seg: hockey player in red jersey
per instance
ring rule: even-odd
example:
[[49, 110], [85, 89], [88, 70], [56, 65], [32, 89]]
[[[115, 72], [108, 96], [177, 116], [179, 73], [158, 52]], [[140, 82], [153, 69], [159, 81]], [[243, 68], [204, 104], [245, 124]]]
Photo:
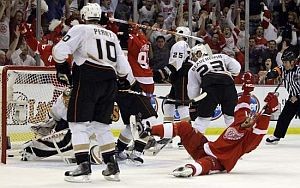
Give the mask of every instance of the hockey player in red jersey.
[[192, 127], [189, 123], [184, 121], [172, 124], [168, 123], [155, 126], [148, 128], [137, 122], [137, 128], [139, 131], [141, 137], [150, 132], [153, 135], [157, 135], [161, 137], [171, 138], [177, 136], [181, 137], [181, 141], [185, 148], [195, 161], [194, 162], [178, 168], [174, 170], [171, 174], [177, 177], [186, 177], [209, 174], [212, 171], [223, 171], [230, 172], [234, 167], [239, 158], [246, 153], [248, 153], [255, 149], [259, 144], [264, 136], [267, 132], [271, 114], [277, 110], [278, 102], [277, 96], [273, 93], [269, 93], [264, 100], [267, 103], [262, 112], [263, 113], [255, 114], [250, 113], [250, 93], [255, 87], [251, 84], [245, 83], [243, 86], [243, 93], [239, 100], [238, 104], [235, 109], [234, 117], [234, 121], [219, 137], [216, 141], [212, 142], [207, 140], [205, 136]]
[[142, 90], [146, 93], [152, 94], [154, 91], [154, 87], [153, 74], [152, 70], [149, 65], [149, 48], [150, 48], [148, 39], [146, 37], [143, 33], [143, 32], [138, 29], [140, 28], [132, 28], [129, 35], [128, 44], [128, 60], [132, 69], [133, 74], [135, 78], [139, 83]]
[[[26, 42], [31, 49], [32, 50], [36, 53], [40, 54], [42, 60], [45, 66], [54, 66], [55, 62], [52, 57], [52, 49], [54, 45], [58, 42], [59, 42], [62, 37], [62, 33], [63, 29], [64, 26], [62, 21], [56, 21], [56, 23], [53, 23], [53, 26], [51, 33], [45, 35], [41, 41], [39, 41], [35, 38], [35, 34], [33, 28], [31, 27], [26, 23], [22, 23], [20, 27], [20, 31], [24, 36]], [[68, 60], [68, 62], [72, 62], [71, 57]]]
[[[132, 73], [127, 76], [130, 86], [124, 86], [124, 83], [118, 83], [119, 88], [118, 89], [123, 91], [119, 91], [116, 98], [116, 102], [119, 106], [123, 123], [126, 127], [122, 130], [117, 141], [116, 150], [116, 156], [119, 161], [128, 160], [134, 164], [139, 165], [143, 164], [143, 152], [149, 137], [135, 139], [134, 144], [133, 151], [129, 153], [124, 150], [132, 140], [132, 133], [130, 127], [130, 115], [138, 115], [144, 122], [148, 121], [152, 124], [156, 124], [160, 121], [157, 120], [157, 114], [155, 110], [151, 105], [150, 98], [145, 96], [141, 96], [125, 92], [123, 90], [131, 90], [137, 92], [144, 92], [151, 95], [154, 91], [154, 83], [153, 78], [152, 71], [149, 66], [148, 54], [149, 48], [148, 40], [147, 39], [142, 32], [140, 32], [138, 28], [131, 27], [133, 28], [126, 28], [124, 36], [122, 36], [121, 40], [126, 40], [123, 47], [128, 49], [128, 60], [132, 70]], [[128, 30], [128, 38], [126, 34]]]

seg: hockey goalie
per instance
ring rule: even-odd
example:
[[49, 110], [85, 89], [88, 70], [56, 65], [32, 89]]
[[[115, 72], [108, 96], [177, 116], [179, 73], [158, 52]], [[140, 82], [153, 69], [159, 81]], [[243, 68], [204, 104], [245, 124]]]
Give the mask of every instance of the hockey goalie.
[[46, 122], [42, 122], [38, 124], [31, 126], [31, 130], [33, 131], [36, 136], [36, 139], [31, 140], [24, 143], [20, 152], [21, 156], [21, 160], [25, 161], [32, 160], [38, 160], [55, 155], [64, 153], [64, 152], [72, 150], [71, 137], [71, 133], [66, 120], [67, 105], [68, 105], [70, 90], [68, 87], [57, 99], [57, 100], [53, 105], [49, 113], [49, 118]]
[[[24, 143], [20, 152], [22, 161], [26, 161], [39, 160], [52, 156], [57, 155], [57, 154], [61, 156], [63, 161], [67, 164], [76, 163], [75, 157], [65, 157], [63, 153], [69, 151], [73, 149], [71, 141], [71, 132], [68, 125], [67, 118], [67, 108], [70, 96], [71, 91], [68, 87], [57, 99], [57, 100], [53, 105], [49, 113], [49, 119], [45, 122], [40, 123], [36, 125], [31, 126], [31, 130], [35, 134], [37, 138]], [[90, 149], [90, 162], [95, 165], [102, 164], [102, 160], [100, 147], [96, 144], [92, 144], [92, 146]], [[94, 138], [90, 138], [92, 142]]]

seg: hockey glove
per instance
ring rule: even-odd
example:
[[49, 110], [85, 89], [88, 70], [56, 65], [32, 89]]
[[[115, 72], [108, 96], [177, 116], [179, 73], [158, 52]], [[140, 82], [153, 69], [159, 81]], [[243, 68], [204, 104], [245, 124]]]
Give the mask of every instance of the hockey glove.
[[136, 81], [131, 85], [130, 89], [133, 91], [139, 92], [143, 92], [142, 87], [141, 89], [140, 84]]
[[169, 80], [170, 75], [173, 73], [173, 74], [176, 73], [176, 69], [173, 65], [169, 64], [162, 69], [157, 70], [153, 70], [153, 78], [155, 82], [160, 82]]
[[118, 90], [129, 90], [131, 87], [130, 82], [125, 78], [127, 77], [119, 77], [117, 81]]
[[278, 99], [276, 95], [274, 94], [276, 93], [271, 93], [272, 92], [268, 93], [268, 94], [264, 100], [267, 104], [266, 103], [265, 112], [263, 113], [270, 114], [278, 110]]
[[55, 67], [56, 67], [57, 72], [56, 76], [58, 81], [63, 84], [65, 84], [71, 86], [72, 84], [72, 78], [70, 65], [65, 61], [64, 63], [56, 63]]
[[251, 84], [244, 83], [242, 87], [242, 89], [244, 93], [244, 94], [249, 95], [251, 91], [252, 92], [254, 90], [254, 86], [255, 85]]
[[189, 113], [191, 121], [195, 121], [195, 120], [198, 116], [198, 112], [197, 114], [198, 110], [197, 111], [198, 107], [198, 103], [191, 103], [189, 109]]
[[245, 72], [242, 77], [243, 84], [253, 84], [254, 82], [254, 78], [252, 74], [252, 73], [249, 72]]

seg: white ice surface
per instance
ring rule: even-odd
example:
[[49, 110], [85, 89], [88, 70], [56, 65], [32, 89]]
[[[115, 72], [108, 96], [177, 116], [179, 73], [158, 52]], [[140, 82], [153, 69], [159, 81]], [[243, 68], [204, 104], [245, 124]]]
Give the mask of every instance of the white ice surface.
[[[65, 182], [63, 179], [64, 171], [73, 169], [75, 166], [67, 166], [61, 161], [59, 157], [53, 157], [50, 159], [39, 161], [24, 162], [20, 161], [18, 157], [8, 158], [7, 165], [0, 165], [0, 188], [82, 188], [90, 188], [88, 187], [107, 188], [111, 187], [118, 188], [146, 188], [161, 187], [166, 188], [170, 187], [193, 188], [280, 188], [300, 188], [300, 135], [289, 135], [277, 145], [265, 145], [264, 140], [256, 150], [249, 154], [245, 155], [238, 162], [232, 172], [187, 178], [176, 178], [168, 174], [174, 169], [190, 161], [185, 150], [181, 150], [173, 148], [166, 148], [155, 157], [150, 155], [144, 156], [145, 163], [141, 166], [135, 166], [122, 161], [119, 165], [121, 170], [120, 178], [121, 182], [108, 182], [102, 177], [101, 172], [105, 167], [104, 165], [93, 166], [92, 183], [84, 184]], [[208, 137], [213, 140], [216, 137]]]

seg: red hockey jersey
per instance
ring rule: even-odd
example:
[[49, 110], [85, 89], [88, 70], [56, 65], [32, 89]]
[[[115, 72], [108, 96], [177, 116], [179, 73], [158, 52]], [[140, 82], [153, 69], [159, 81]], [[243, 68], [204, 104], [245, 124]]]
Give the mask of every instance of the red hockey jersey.
[[266, 133], [268, 128], [270, 117], [269, 115], [263, 115], [259, 116], [254, 126], [250, 128], [241, 128], [240, 126], [246, 118], [246, 114], [250, 112], [250, 108], [249, 104], [250, 100], [250, 96], [244, 97], [244, 100], [237, 105], [234, 117], [235, 117], [235, 121], [222, 133], [216, 141], [207, 143], [208, 145], [205, 146], [206, 153], [215, 157], [216, 157], [225, 168], [227, 172], [231, 171], [240, 157], [246, 153], [248, 153], [255, 149], [259, 144]]
[[[43, 41], [37, 41], [33, 32], [32, 27], [25, 23], [23, 23], [20, 28], [22, 34], [23, 34], [27, 44], [34, 52], [40, 54], [40, 57], [42, 61], [43, 61], [45, 66], [54, 66], [56, 62], [53, 60], [52, 55], [52, 49], [55, 43], [56, 43], [60, 40], [62, 36], [60, 35], [62, 28], [62, 26], [56, 27], [56, 29], [49, 34], [44, 36], [42, 40]], [[69, 57], [68, 61], [69, 63], [72, 61]]]
[[153, 74], [152, 70], [149, 65], [149, 59], [148, 55], [149, 51], [149, 46], [148, 41], [145, 35], [141, 32], [135, 33], [132, 32], [129, 36], [128, 43], [128, 60], [132, 69], [134, 77], [135, 77], [137, 81], [143, 84], [154, 84], [153, 78]]

